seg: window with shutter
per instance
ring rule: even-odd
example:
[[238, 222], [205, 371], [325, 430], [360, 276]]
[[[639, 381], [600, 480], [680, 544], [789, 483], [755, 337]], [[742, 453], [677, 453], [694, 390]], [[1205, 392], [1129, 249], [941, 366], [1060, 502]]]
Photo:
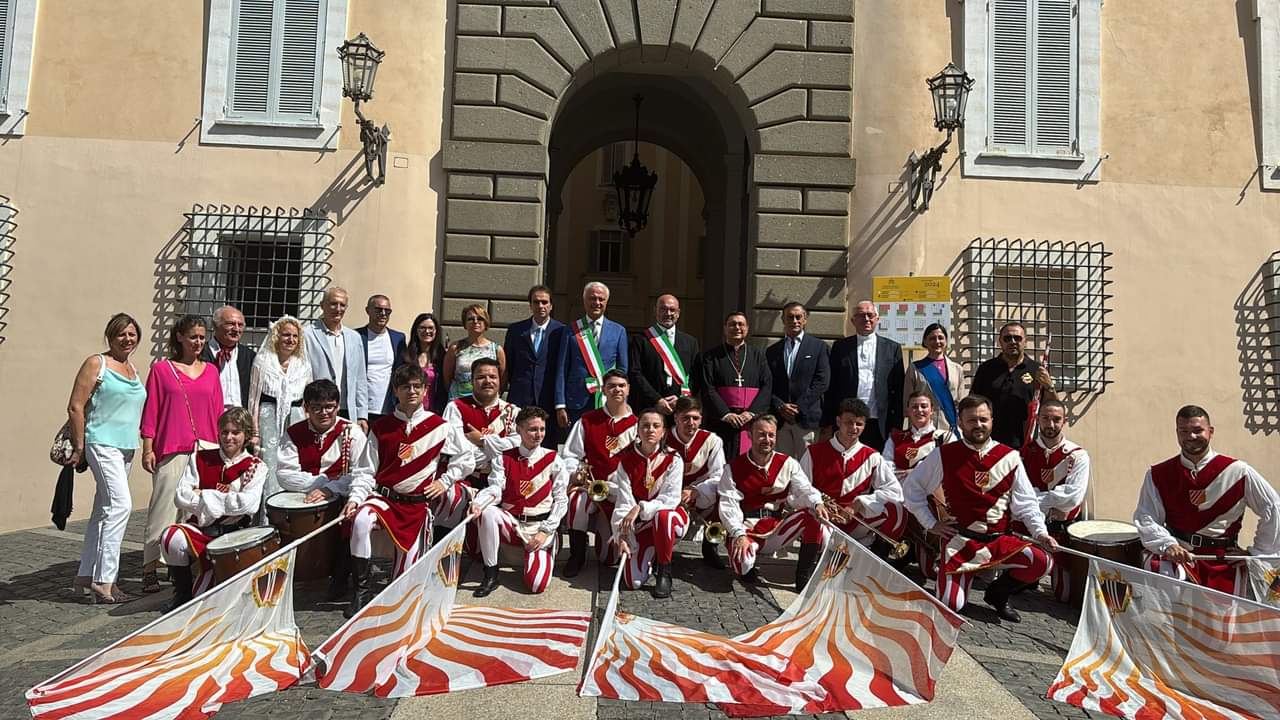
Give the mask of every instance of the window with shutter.
[[966, 115], [964, 171], [969, 176], [1058, 179], [1092, 182], [1100, 179], [1100, 25], [1102, 0], [988, 0], [965, 3], [965, 65], [976, 80]]
[[1260, 82], [1259, 103], [1261, 138], [1260, 179], [1262, 190], [1280, 190], [1280, 0], [1257, 0], [1254, 6]]
[[0, 112], [7, 107], [7, 92], [10, 62], [10, 52], [12, 44], [13, 10], [12, 5], [14, 0], [0, 0]]
[[237, 0], [234, 15], [227, 117], [270, 122], [316, 122], [323, 52], [323, 32], [324, 0]]
[[0, 136], [7, 137], [20, 136], [25, 132], [36, 18], [36, 0], [0, 0]]

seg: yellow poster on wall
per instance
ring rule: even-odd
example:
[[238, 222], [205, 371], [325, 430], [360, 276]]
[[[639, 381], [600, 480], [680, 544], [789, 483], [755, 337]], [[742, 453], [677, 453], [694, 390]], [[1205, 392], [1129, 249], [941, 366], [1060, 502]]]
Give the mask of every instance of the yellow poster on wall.
[[951, 335], [951, 279], [946, 276], [878, 276], [873, 278], [872, 300], [881, 319], [877, 334], [897, 341], [906, 348], [920, 348], [924, 329], [932, 323], [940, 323]]

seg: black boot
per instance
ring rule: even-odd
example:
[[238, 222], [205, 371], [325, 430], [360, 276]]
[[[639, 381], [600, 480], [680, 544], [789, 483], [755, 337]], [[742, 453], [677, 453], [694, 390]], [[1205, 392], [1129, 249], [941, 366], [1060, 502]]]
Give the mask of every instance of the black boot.
[[586, 561], [587, 535], [585, 531], [569, 530], [570, 556], [563, 573], [563, 577], [574, 577], [578, 575]]
[[352, 558], [346, 543], [340, 543], [329, 584], [327, 599], [332, 602], [339, 601], [348, 596], [349, 588], [349, 578], [351, 571], [351, 562]]
[[350, 603], [344, 614], [344, 618], [351, 618], [372, 599], [374, 595], [371, 582], [371, 571], [372, 563], [370, 558], [364, 558], [352, 557], [351, 561], [352, 565], [352, 577]]
[[193, 599], [193, 587], [194, 581], [190, 566], [170, 566], [169, 571], [174, 589], [173, 599], [167, 607], [166, 612], [175, 610]]
[[1009, 572], [1005, 571], [993, 582], [986, 589], [984, 595], [984, 601], [996, 610], [998, 616], [1002, 619], [1014, 623], [1020, 622], [1020, 614], [1008, 605], [1010, 596], [1023, 584], [1011, 577]]
[[803, 591], [816, 568], [821, 550], [821, 546], [816, 543], [802, 543], [799, 552], [796, 569], [795, 588], [798, 593]]
[[758, 581], [758, 570], [753, 566], [748, 572], [742, 575], [738, 576], [739, 581], [745, 585], [755, 585]]
[[671, 597], [672, 593], [672, 583], [671, 566], [668, 562], [664, 564], [656, 564], [655, 568], [656, 582], [655, 587], [652, 593], [654, 598], [663, 599]]
[[717, 569], [725, 569], [725, 563], [719, 554], [717, 545], [703, 539], [702, 544], [702, 556], [706, 564]]
[[484, 576], [478, 589], [474, 591], [474, 597], [480, 598], [485, 597], [492, 593], [498, 586], [498, 567], [486, 565], [483, 568]]

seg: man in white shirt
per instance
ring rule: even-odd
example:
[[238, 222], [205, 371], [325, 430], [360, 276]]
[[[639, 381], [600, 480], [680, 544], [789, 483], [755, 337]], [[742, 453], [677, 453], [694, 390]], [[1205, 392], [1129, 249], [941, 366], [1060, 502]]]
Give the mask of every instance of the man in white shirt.
[[213, 335], [201, 354], [201, 359], [218, 367], [224, 402], [224, 407], [247, 407], [251, 371], [256, 353], [253, 349], [240, 344], [246, 324], [243, 314], [235, 307], [229, 305], [218, 308], [213, 315]]
[[[1036, 493], [1050, 533], [1061, 543], [1068, 541], [1067, 526], [1078, 518], [1083, 506], [1088, 488], [1090, 461], [1087, 451], [1064, 436], [1067, 418], [1065, 405], [1058, 399], [1047, 399], [1042, 402], [1037, 415], [1038, 435], [1034, 442], [1022, 445], [1020, 452], [1028, 477]], [[1055, 557], [1051, 578], [1053, 591], [1059, 600], [1067, 602], [1077, 579], [1069, 578], [1067, 559], [1059, 554]]]
[[368, 432], [367, 374], [363, 343], [360, 334], [342, 324], [347, 308], [349, 295], [344, 288], [333, 286], [324, 291], [321, 304], [322, 317], [303, 331], [307, 355], [312, 367], [313, 380], [330, 379], [340, 388], [340, 416], [358, 423], [363, 431]]
[[905, 378], [901, 347], [897, 342], [876, 333], [880, 318], [873, 302], [862, 300], [855, 306], [852, 318], [855, 334], [836, 342], [832, 347], [830, 360], [832, 379], [825, 397], [823, 419], [823, 428], [833, 428], [840, 402], [847, 398], [857, 398], [866, 403], [871, 414], [861, 441], [879, 452], [893, 430], [901, 429], [902, 423], [902, 394]]
[[362, 337], [366, 363], [366, 406], [368, 410], [368, 419], [371, 424], [384, 414], [389, 414], [394, 410], [395, 399], [390, 390], [390, 379], [392, 371], [404, 361], [406, 339], [404, 334], [388, 327], [392, 311], [391, 301], [386, 295], [376, 294], [369, 298], [365, 309], [369, 323], [356, 331]]
[[[1242, 560], [1238, 537], [1246, 507], [1260, 518], [1249, 555], [1270, 555], [1280, 553], [1280, 496], [1262, 476], [1247, 463], [1215, 452], [1209, 445], [1215, 432], [1206, 409], [1191, 404], [1180, 409], [1175, 417], [1180, 454], [1150, 468], [1144, 479], [1134, 517], [1143, 546], [1145, 569], [1241, 596], [1247, 583], [1247, 566]], [[1211, 555], [1216, 559], [1200, 558]]]

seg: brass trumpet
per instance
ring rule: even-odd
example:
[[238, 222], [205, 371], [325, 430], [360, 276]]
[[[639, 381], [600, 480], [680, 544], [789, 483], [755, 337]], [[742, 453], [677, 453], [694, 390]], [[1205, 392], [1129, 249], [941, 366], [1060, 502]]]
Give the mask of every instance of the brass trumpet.
[[609, 497], [610, 491], [609, 485], [605, 480], [599, 479], [593, 479], [588, 483], [587, 493], [589, 498], [595, 502], [603, 502]]
[[822, 497], [822, 501], [834, 523], [847, 525], [851, 522], [856, 522], [874, 533], [889, 544], [891, 548], [889, 555], [890, 560], [897, 560], [906, 556], [910, 551], [910, 545], [904, 541], [895, 540], [883, 532], [862, 520], [853, 509], [839, 504], [836, 500], [824, 493]]
[[722, 523], [718, 521], [713, 521], [706, 524], [704, 531], [704, 537], [709, 544], [716, 545], [720, 545], [725, 542], [727, 535], [726, 531]]

